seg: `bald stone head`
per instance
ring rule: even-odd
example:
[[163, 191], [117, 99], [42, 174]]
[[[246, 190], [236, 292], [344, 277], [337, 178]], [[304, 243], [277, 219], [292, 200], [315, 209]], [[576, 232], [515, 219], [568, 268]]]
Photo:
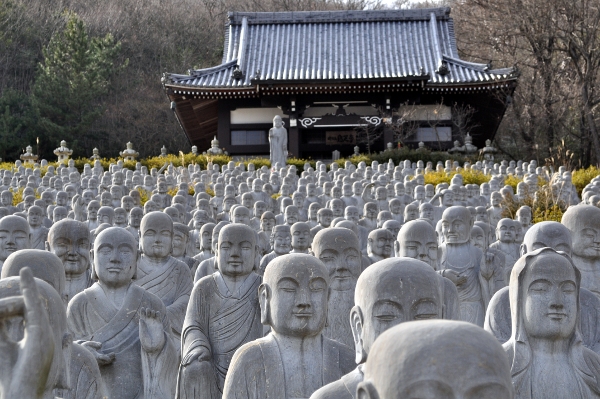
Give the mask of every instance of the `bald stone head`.
[[393, 234], [388, 230], [383, 228], [379, 228], [374, 230], [369, 233], [367, 243], [367, 251], [370, 256], [374, 255], [379, 257], [388, 258], [392, 255], [393, 248], [394, 238]]
[[315, 256], [323, 262], [327, 268], [331, 282], [331, 289], [339, 291], [345, 291], [353, 288], [357, 279], [361, 272], [362, 261], [358, 243], [358, 238], [356, 234], [350, 230], [336, 227], [321, 230], [314, 236], [312, 247]]
[[18, 277], [21, 269], [29, 267], [35, 277], [48, 283], [64, 298], [64, 293], [66, 285], [65, 271], [64, 266], [60, 259], [54, 254], [44, 250], [32, 249], [28, 249], [13, 253], [6, 259], [1, 272], [0, 278], [14, 277]]
[[443, 234], [445, 243], [450, 244], [460, 244], [468, 242], [470, 238], [470, 233], [473, 223], [470, 212], [466, 207], [460, 206], [451, 206], [443, 212], [441, 221], [442, 233]]
[[403, 225], [398, 234], [395, 246], [396, 256], [401, 257], [406, 257], [420, 260], [430, 265], [436, 271], [438, 267], [438, 250], [437, 237], [434, 229], [429, 223], [423, 220], [414, 220]]
[[10, 254], [22, 249], [27, 249], [31, 247], [30, 234], [30, 227], [26, 219], [18, 216], [10, 215], [0, 219], [0, 261], [5, 261]]
[[113, 287], [121, 287], [128, 286], [135, 277], [137, 268], [137, 261], [139, 256], [138, 245], [134, 236], [125, 229], [118, 227], [108, 227], [100, 232], [95, 239], [93, 248], [94, 270], [92, 277], [100, 282], [101, 285]]
[[304, 222], [297, 222], [292, 225], [290, 229], [291, 237], [291, 245], [294, 251], [306, 251], [311, 244], [310, 225]]
[[573, 244], [572, 251], [572, 256], [592, 260], [600, 258], [600, 209], [594, 206], [588, 205], [579, 205], [569, 207], [562, 217], [560, 222], [570, 230]]
[[256, 245], [256, 235], [251, 228], [243, 224], [234, 223], [224, 226], [221, 230], [218, 237], [218, 248], [219, 270], [223, 275], [234, 277], [245, 276], [251, 273], [254, 268], [257, 248]]
[[86, 272], [90, 266], [90, 231], [85, 223], [76, 221], [71, 219], [64, 219], [54, 224], [53, 224], [48, 233], [48, 240], [46, 243], [46, 249], [56, 255], [63, 263], [65, 271], [67, 275], [80, 275]]
[[298, 338], [316, 336], [321, 333], [326, 324], [329, 292], [329, 274], [324, 264], [313, 256], [306, 254], [290, 254], [277, 257], [267, 265], [263, 278], [263, 282], [259, 288], [259, 299], [261, 310], [261, 323], [271, 326], [272, 332], [276, 335], [296, 337]]
[[365, 366], [364, 380], [358, 386], [357, 397], [363, 399], [445, 398], [480, 398], [513, 399], [514, 395], [508, 359], [502, 347], [491, 334], [472, 324], [464, 322], [441, 320], [428, 320], [403, 323], [388, 330], [381, 334], [372, 347]]
[[552, 221], [545, 221], [534, 224], [527, 232], [524, 237], [523, 243], [520, 248], [521, 256], [527, 253], [546, 247], [552, 248], [558, 251], [562, 251], [570, 255], [572, 252], [572, 236], [571, 232], [567, 227], [560, 223]]
[[154, 260], [164, 259], [169, 256], [172, 248], [173, 232], [173, 221], [168, 215], [162, 212], [152, 212], [145, 215], [142, 219], [140, 226], [141, 238], [140, 243], [143, 254]]
[[356, 362], [360, 364], [365, 362], [372, 345], [380, 334], [386, 330], [400, 323], [415, 320], [443, 318], [444, 301], [442, 295], [443, 289], [439, 275], [425, 263], [416, 259], [402, 258], [389, 258], [376, 263], [368, 267], [360, 276], [357, 282], [354, 299], [355, 305], [350, 314], [356, 352]]
[[246, 225], [249, 225], [250, 221], [250, 211], [247, 207], [243, 206], [238, 206], [232, 211], [232, 222], [234, 223], [238, 223]]

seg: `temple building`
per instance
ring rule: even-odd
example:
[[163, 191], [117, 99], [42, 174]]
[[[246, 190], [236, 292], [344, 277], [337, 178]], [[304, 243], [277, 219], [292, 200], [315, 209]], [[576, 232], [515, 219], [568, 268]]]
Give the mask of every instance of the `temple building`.
[[303, 12], [258, 13], [252, 12], [230, 12], [226, 26], [222, 64], [209, 68], [189, 71], [185, 74], [166, 73], [161, 81], [174, 111], [191, 144], [203, 150], [209, 148], [211, 140], [216, 136], [222, 148], [232, 155], [265, 155], [269, 153], [268, 133], [275, 115], [281, 116], [288, 131], [288, 151], [292, 156], [317, 159], [331, 158], [332, 151], [337, 150], [344, 156], [352, 154], [356, 144], [362, 151], [382, 151], [390, 143], [416, 147], [420, 141], [430, 148], [450, 149], [456, 139], [463, 144], [466, 133], [470, 133], [474, 145], [482, 149], [486, 139], [493, 139], [517, 83], [517, 68], [492, 69], [490, 65], [463, 61], [459, 57], [449, 8], [411, 10]]

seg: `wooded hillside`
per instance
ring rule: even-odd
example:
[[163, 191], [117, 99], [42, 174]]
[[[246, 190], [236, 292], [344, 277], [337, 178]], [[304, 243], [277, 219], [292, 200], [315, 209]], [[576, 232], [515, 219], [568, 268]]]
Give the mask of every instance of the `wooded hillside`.
[[[172, 152], [189, 149], [189, 144], [170, 109], [160, 81], [163, 71], [185, 73], [188, 69], [214, 66], [221, 62], [224, 26], [227, 11], [269, 11], [367, 9], [384, 7], [379, 0], [107, 0], [98, 3], [86, 0], [0, 0], [0, 158], [14, 161], [29, 143], [36, 149], [36, 137], [40, 137], [39, 154], [50, 159], [61, 135], [75, 151], [76, 156], [89, 156], [96, 146], [102, 156], [116, 156], [130, 140], [142, 156], [157, 155], [163, 144]], [[600, 157], [596, 112], [600, 97], [597, 87], [599, 75], [600, 0], [453, 0], [417, 3], [399, 0], [395, 7], [451, 6], [462, 59], [491, 63], [492, 67], [519, 66], [522, 76], [496, 140], [496, 146], [511, 157], [543, 160], [548, 157], [577, 164], [597, 163]], [[61, 55], [69, 39], [71, 48], [80, 48], [79, 58]], [[68, 34], [68, 21], [81, 21], [85, 35], [74, 25]], [[85, 79], [86, 71], [96, 71], [93, 79]], [[105, 72], [97, 70], [100, 62]]]

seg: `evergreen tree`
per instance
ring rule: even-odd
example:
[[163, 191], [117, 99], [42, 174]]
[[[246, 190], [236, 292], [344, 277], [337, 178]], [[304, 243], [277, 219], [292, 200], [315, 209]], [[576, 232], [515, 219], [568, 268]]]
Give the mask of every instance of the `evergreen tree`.
[[12, 89], [6, 89], [0, 98], [0, 157], [4, 160], [8, 160], [12, 161], [18, 159], [27, 145], [31, 145], [35, 147], [35, 140], [38, 133], [38, 119], [34, 107], [32, 106], [30, 97], [23, 93]]
[[[127, 61], [117, 66], [121, 45], [110, 33], [103, 37], [90, 37], [82, 20], [72, 13], [68, 13], [66, 26], [64, 30], [53, 35], [48, 45], [43, 51], [44, 61], [40, 63], [32, 93], [32, 100], [39, 114], [39, 124], [42, 132], [41, 141], [41, 156], [52, 157], [52, 150], [58, 146], [61, 140], [66, 140], [70, 148], [74, 149], [75, 153], [83, 155], [89, 151], [95, 140], [90, 136], [90, 126], [104, 113], [103, 98], [111, 89], [111, 79], [127, 65]], [[87, 145], [82, 145], [85, 141]]]

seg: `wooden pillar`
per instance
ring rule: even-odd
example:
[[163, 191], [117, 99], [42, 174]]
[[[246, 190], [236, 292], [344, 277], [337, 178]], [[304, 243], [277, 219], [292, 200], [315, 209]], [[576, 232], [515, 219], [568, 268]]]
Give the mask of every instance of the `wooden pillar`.
[[291, 123], [288, 123], [288, 154], [291, 154], [293, 157], [300, 158], [301, 154], [300, 153], [300, 148], [299, 129], [297, 125], [298, 121], [297, 120], [297, 116], [291, 113], [289, 121], [293, 120], [296, 121], [296, 126], [291, 126]]
[[217, 138], [219, 141], [220, 147], [226, 149], [226, 151], [231, 152], [231, 144], [230, 121], [230, 110], [225, 101], [220, 100], [218, 106], [218, 130]]

